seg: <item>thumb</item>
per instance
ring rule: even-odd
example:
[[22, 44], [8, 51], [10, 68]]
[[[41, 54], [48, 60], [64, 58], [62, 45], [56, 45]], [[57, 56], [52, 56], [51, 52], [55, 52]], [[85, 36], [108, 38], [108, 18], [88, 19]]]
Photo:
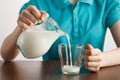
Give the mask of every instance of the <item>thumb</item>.
[[90, 50], [95, 49], [91, 46], [93, 45], [87, 44], [86, 45], [86, 49]]

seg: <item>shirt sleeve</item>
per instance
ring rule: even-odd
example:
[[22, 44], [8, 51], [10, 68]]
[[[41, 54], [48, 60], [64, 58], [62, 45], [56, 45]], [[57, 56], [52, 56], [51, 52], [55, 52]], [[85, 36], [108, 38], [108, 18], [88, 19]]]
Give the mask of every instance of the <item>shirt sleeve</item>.
[[110, 28], [118, 21], [120, 20], [120, 0], [111, 0], [111, 4], [107, 7], [110, 7], [108, 9], [108, 13], [106, 21], [107, 22], [107, 26]]
[[36, 3], [37, 3], [37, 2], [33, 0], [29, 0], [31, 1], [26, 2], [21, 8], [19, 12], [20, 15], [21, 13], [21, 12], [29, 6], [31, 5], [37, 7], [38, 7]]

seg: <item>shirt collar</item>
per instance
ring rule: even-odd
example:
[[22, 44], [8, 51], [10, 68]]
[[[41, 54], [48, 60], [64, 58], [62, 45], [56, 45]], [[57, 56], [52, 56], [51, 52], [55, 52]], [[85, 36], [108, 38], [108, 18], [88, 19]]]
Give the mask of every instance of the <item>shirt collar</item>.
[[93, 4], [93, 0], [79, 0], [79, 2], [84, 3], [86, 3], [92, 5]]
[[[62, 9], [70, 5], [72, 3], [68, 0], [53, 0], [55, 4], [58, 9]], [[92, 5], [93, 4], [93, 0], [79, 0], [80, 3], [84, 3]]]

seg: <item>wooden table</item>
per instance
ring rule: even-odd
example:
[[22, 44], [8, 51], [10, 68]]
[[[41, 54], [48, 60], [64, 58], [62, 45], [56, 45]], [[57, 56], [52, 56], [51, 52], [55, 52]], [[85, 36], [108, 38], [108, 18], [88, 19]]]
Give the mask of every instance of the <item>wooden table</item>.
[[59, 62], [53, 61], [46, 61], [48, 62], [40, 61], [19, 61], [9, 62], [3, 63], [5, 62], [0, 61], [0, 80], [120, 80], [120, 65], [106, 68], [102, 68], [99, 72], [96, 73], [92, 72], [88, 73], [84, 72], [84, 71], [77, 75], [63, 75], [61, 71], [60, 64]]

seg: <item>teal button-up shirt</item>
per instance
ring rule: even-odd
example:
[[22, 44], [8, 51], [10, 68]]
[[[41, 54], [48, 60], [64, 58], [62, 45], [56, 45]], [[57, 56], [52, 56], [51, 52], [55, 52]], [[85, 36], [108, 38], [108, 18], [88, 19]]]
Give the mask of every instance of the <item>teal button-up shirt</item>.
[[[69, 2], [69, 0], [31, 0], [28, 2], [21, 8], [20, 12], [20, 14], [22, 10], [26, 8], [30, 5], [32, 5], [36, 6], [39, 10], [43, 10], [49, 13], [50, 17], [52, 17], [58, 24], [62, 30], [66, 32], [69, 36], [70, 37], [71, 45], [78, 44], [84, 45], [88, 44], [88, 43], [92, 45], [93, 47], [98, 48], [103, 51], [104, 41], [107, 27], [110, 28], [119, 20], [120, 20], [120, 0], [79, 0], [77, 4], [72, 4], [74, 3]], [[59, 59], [58, 54], [58, 47], [57, 47], [59, 43], [63, 43], [67, 41], [66, 40], [64, 37], [60, 37], [60, 38], [56, 40], [56, 41], [52, 46], [50, 49], [43, 57], [44, 60], [57, 60]]]

